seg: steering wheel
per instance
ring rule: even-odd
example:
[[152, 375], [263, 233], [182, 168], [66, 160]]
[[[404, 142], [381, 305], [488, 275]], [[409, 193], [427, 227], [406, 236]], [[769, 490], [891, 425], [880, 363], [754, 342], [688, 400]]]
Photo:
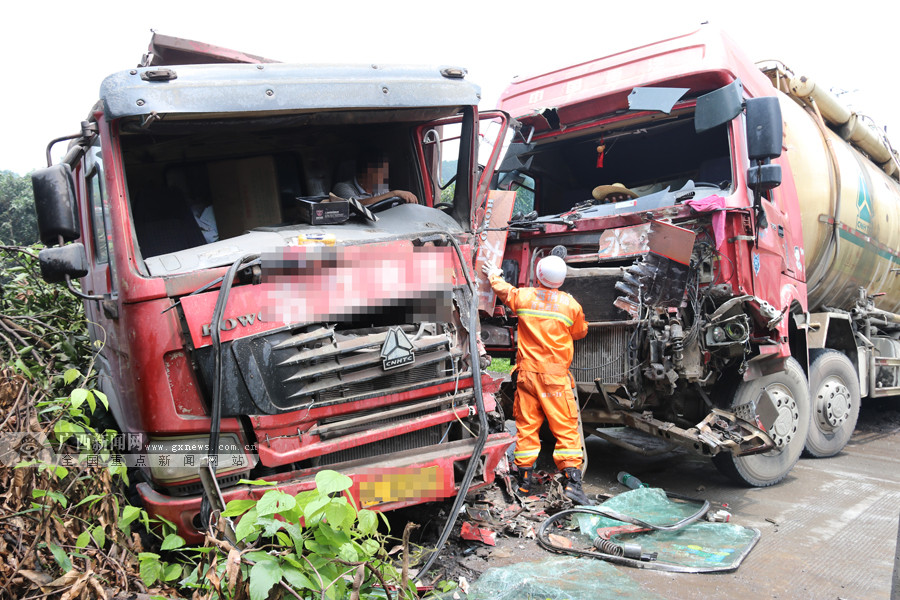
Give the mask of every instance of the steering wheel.
[[453, 206], [454, 206], [452, 202], [438, 202], [433, 205], [433, 208], [435, 208], [446, 212], [452, 210]]
[[374, 213], [386, 210], [400, 204], [404, 204], [406, 202], [398, 196], [392, 196], [366, 206], [370, 211]]

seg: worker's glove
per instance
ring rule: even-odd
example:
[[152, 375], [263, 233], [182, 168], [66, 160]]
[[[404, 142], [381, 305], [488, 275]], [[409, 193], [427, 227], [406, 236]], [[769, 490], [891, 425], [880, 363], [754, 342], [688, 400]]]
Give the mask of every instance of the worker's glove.
[[503, 274], [502, 270], [498, 267], [490, 263], [485, 263], [482, 268], [482, 270], [489, 278], [496, 275], [502, 278], [502, 274]]

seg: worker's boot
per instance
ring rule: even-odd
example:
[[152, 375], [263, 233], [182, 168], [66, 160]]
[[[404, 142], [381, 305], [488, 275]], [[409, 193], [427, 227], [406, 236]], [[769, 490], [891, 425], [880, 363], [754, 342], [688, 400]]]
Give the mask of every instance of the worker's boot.
[[563, 474], [564, 494], [577, 505], [593, 505], [594, 503], [586, 495], [583, 490], [582, 483], [582, 472], [578, 469], [573, 467], [563, 468]]
[[533, 475], [534, 476], [534, 467], [518, 467], [517, 474], [518, 488], [515, 492], [522, 497], [530, 495], [533, 491], [534, 485]]

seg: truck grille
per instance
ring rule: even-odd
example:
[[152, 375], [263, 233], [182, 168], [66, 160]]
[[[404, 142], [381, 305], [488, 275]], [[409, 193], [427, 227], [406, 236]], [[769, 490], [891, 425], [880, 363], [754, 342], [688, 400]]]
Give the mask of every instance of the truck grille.
[[[414, 327], [404, 328], [413, 345], [414, 362], [392, 369], [384, 369], [381, 351], [391, 328], [368, 328], [360, 330], [340, 330], [322, 325], [309, 325], [242, 338], [223, 344], [222, 354], [226, 391], [223, 404], [223, 417], [253, 414], [276, 414], [308, 407], [362, 399], [376, 394], [383, 395], [413, 389], [429, 382], [453, 377], [451, 361], [459, 355], [453, 347], [451, 333], [426, 335], [414, 340]], [[211, 346], [197, 350], [197, 358], [204, 384], [211, 391], [215, 370], [215, 358]]]
[[324, 401], [347, 398], [368, 392], [413, 384], [439, 377], [439, 368], [450, 355], [447, 335], [425, 336], [412, 342], [416, 359], [412, 365], [389, 370], [384, 370], [381, 349], [388, 336], [388, 331], [358, 335], [355, 331], [339, 332], [327, 327], [319, 327], [308, 332], [297, 334], [275, 346], [273, 350], [287, 352], [289, 356], [278, 364], [279, 376], [287, 388], [296, 389], [287, 399], [291, 401], [301, 399]]
[[318, 457], [315, 461], [315, 466], [324, 466], [354, 460], [369, 458], [376, 456], [387, 455], [412, 449], [425, 447], [439, 443], [446, 425], [442, 425], [411, 432], [379, 441], [351, 448]]
[[622, 384], [627, 382], [628, 360], [628, 343], [633, 327], [627, 323], [605, 323], [591, 326], [586, 337], [574, 342], [574, 356], [571, 371], [577, 383], [591, 383], [599, 379], [600, 383], [613, 384]]

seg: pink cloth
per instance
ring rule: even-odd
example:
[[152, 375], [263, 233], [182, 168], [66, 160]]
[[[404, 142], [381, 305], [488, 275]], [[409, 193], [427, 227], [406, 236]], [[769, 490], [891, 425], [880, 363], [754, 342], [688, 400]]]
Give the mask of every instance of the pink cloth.
[[723, 210], [725, 207], [725, 198], [717, 195], [713, 195], [704, 198], [687, 200], [689, 201], [683, 202], [697, 212], [705, 212], [716, 211], [712, 216], [712, 220], [716, 249], [718, 249], [724, 240], [725, 236], [725, 214]]

